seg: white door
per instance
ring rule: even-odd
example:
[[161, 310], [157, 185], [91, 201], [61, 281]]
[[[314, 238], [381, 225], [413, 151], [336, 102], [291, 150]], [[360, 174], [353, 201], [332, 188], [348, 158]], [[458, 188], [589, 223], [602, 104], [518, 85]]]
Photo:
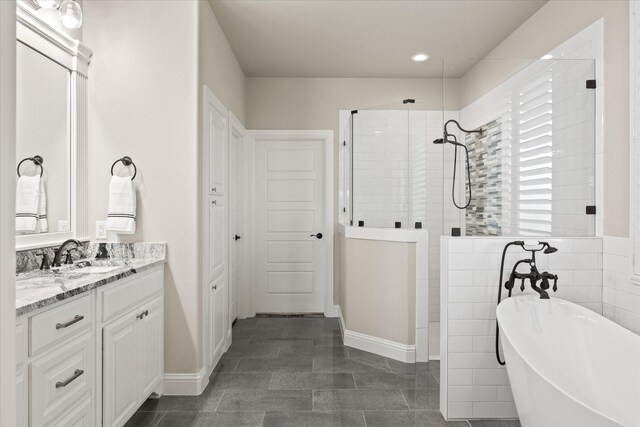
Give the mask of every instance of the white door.
[[246, 131], [242, 125], [231, 113], [229, 134], [230, 138], [229, 149], [230, 154], [229, 165], [230, 192], [229, 197], [230, 203], [229, 209], [230, 213], [229, 220], [230, 231], [229, 270], [229, 294], [230, 304], [229, 315], [231, 324], [238, 316], [238, 295], [242, 278], [244, 243], [243, 237], [244, 233], [244, 212], [243, 208], [244, 192], [243, 182], [244, 146]]
[[128, 314], [104, 327], [103, 332], [103, 418], [105, 426], [123, 425], [126, 421], [136, 410], [139, 394], [136, 385], [136, 359], [137, 355], [136, 344], [136, 318], [134, 314]]
[[226, 265], [226, 209], [224, 197], [209, 197], [209, 226], [208, 230], [209, 248], [208, 260], [209, 268], [209, 282], [224, 273]]
[[205, 85], [204, 94], [204, 121], [203, 134], [205, 146], [208, 148], [209, 174], [209, 188], [208, 190], [210, 195], [222, 195], [226, 194], [227, 153], [228, 128], [227, 119], [228, 111]]
[[209, 352], [210, 356], [209, 364], [211, 365], [218, 362], [217, 361], [224, 351], [225, 312], [225, 293], [224, 284], [225, 286], [224, 275], [210, 283], [209, 298], [210, 309], [209, 324], [209, 340], [210, 348]]
[[254, 144], [255, 167], [254, 172], [253, 212], [254, 224], [254, 266], [253, 302], [255, 313], [299, 313], [324, 312], [326, 252], [326, 234], [332, 230], [325, 230], [324, 179], [324, 151], [323, 140], [305, 140], [256, 140]]

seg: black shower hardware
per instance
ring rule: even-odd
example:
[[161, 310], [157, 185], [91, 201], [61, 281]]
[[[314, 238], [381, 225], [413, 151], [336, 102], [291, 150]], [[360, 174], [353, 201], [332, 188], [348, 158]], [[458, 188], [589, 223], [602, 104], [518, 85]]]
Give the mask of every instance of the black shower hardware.
[[25, 158], [18, 163], [17, 168], [17, 174], [19, 178], [21, 176], [20, 169], [21, 166], [24, 162], [29, 161], [33, 162], [34, 164], [35, 165], [40, 167], [40, 175], [42, 178], [43, 172], [43, 161], [44, 163], [43, 157], [39, 155], [34, 155], [36, 156]]
[[[453, 172], [452, 195], [452, 200], [455, 207], [459, 209], [465, 209], [470, 205], [472, 196], [471, 183], [470, 169], [469, 154], [466, 145], [458, 142], [456, 136], [448, 132], [447, 127], [450, 123], [454, 123], [462, 132], [469, 134], [475, 133], [480, 134], [484, 133], [482, 129], [470, 130], [462, 128], [458, 121], [451, 119], [446, 122], [444, 126], [444, 133], [443, 138], [434, 140], [433, 144], [442, 144], [449, 143], [455, 146], [454, 155]], [[455, 199], [457, 158], [458, 147], [462, 147], [465, 152], [467, 174], [468, 190], [468, 197], [464, 206], [458, 205]]]
[[401, 222], [396, 222], [395, 221], [394, 226], [396, 229], [400, 229], [401, 227]]
[[115, 165], [119, 162], [121, 162], [126, 166], [133, 166], [134, 170], [134, 173], [131, 179], [133, 181], [137, 174], [137, 168], [135, 164], [129, 156], [124, 156], [113, 163], [111, 167], [111, 175], [114, 175], [114, 169]]
[[[557, 284], [558, 276], [545, 271], [540, 273], [537, 267], [536, 260], [536, 253], [541, 251], [545, 254], [551, 254], [557, 252], [557, 248], [551, 246], [548, 242], [540, 241], [532, 245], [522, 241], [513, 241], [506, 244], [502, 253], [499, 281], [499, 287], [497, 305], [503, 300], [501, 296], [504, 271], [504, 265], [507, 251], [512, 246], [519, 246], [525, 251], [530, 252], [530, 257], [517, 261], [514, 265], [508, 280], [504, 283], [504, 287], [508, 290], [508, 294], [507, 298], [511, 297], [516, 280], [521, 280], [520, 290], [525, 291], [525, 281], [528, 280], [532, 289], [540, 295], [540, 299], [550, 299], [547, 291], [550, 287], [549, 281], [553, 279], [553, 291], [557, 292]], [[496, 319], [496, 332], [495, 349], [497, 361], [501, 365], [505, 365], [505, 361], [500, 359], [499, 348], [499, 325]], [[523, 264], [528, 264], [530, 269], [529, 273], [521, 273], [517, 272], [517, 268]], [[540, 287], [536, 284], [540, 281]]]

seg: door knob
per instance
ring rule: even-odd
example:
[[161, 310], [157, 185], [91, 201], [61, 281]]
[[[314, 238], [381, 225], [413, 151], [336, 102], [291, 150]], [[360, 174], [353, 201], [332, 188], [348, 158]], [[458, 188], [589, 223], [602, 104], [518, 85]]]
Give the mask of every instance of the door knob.
[[236, 234], [235, 236], [234, 234], [234, 240], [236, 240], [236, 241], [241, 239], [241, 236]]
[[317, 234], [313, 234], [309, 235], [312, 237], [316, 237], [318, 239], [322, 239], [323, 235], [322, 233], [318, 233]]

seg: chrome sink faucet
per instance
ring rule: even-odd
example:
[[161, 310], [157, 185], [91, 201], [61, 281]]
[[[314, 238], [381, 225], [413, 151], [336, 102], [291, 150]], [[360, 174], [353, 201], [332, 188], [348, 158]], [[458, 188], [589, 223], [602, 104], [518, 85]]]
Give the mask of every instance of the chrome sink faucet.
[[58, 249], [54, 251], [55, 255], [50, 267], [61, 267], [62, 265], [61, 261], [63, 253], [65, 252], [66, 247], [70, 244], [75, 244], [75, 247], [70, 249], [66, 250], [67, 257], [65, 263], [68, 264], [73, 264], [71, 256], [71, 250], [78, 250], [83, 245], [78, 240], [74, 239], [68, 239], [60, 245]]

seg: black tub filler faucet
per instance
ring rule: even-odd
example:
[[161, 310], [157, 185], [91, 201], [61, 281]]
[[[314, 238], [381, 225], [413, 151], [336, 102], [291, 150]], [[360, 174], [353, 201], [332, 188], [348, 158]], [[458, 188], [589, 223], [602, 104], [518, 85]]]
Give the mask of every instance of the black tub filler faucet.
[[[552, 254], [558, 250], [547, 242], [540, 241], [530, 246], [523, 241], [513, 241], [504, 246], [502, 255], [500, 271], [498, 299], [497, 304], [502, 301], [501, 293], [502, 291], [505, 259], [507, 251], [511, 246], [519, 246], [525, 251], [530, 253], [529, 257], [518, 260], [512, 268], [508, 280], [504, 283], [504, 287], [508, 290], [508, 294], [507, 298], [511, 297], [516, 280], [520, 280], [520, 290], [524, 292], [527, 280], [531, 288], [539, 294], [541, 299], [550, 299], [548, 291], [551, 286], [549, 282], [553, 281], [552, 291], [557, 292], [557, 286], [558, 276], [547, 271], [539, 272], [536, 261], [536, 254], [541, 251], [545, 254]], [[496, 339], [495, 343], [496, 357], [500, 365], [505, 365], [504, 361], [500, 359], [499, 350], [499, 326], [496, 320]], [[520, 265], [529, 265], [529, 271], [525, 273], [518, 272], [517, 270]]]

